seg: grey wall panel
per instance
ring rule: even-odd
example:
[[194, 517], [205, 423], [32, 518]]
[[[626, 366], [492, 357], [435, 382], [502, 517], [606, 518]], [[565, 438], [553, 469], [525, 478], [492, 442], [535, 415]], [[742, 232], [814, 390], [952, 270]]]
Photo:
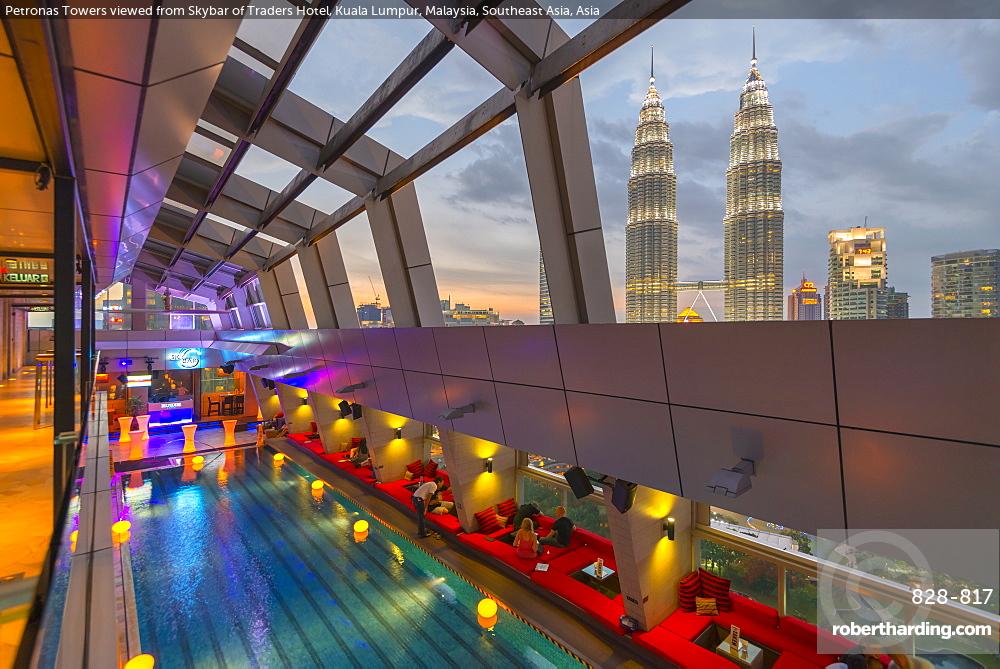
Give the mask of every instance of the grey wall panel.
[[532, 453], [543, 451], [546, 456], [560, 461], [577, 464], [565, 394], [562, 390], [501, 383], [495, 383], [501, 414], [502, 424], [507, 446]]
[[328, 361], [335, 361], [342, 362], [346, 361], [343, 351], [340, 338], [340, 333], [335, 330], [318, 330], [320, 343], [323, 353], [323, 357]]
[[475, 404], [475, 411], [451, 421], [455, 430], [466, 434], [502, 444], [504, 443], [504, 436], [493, 382], [449, 376], [443, 376], [445, 389], [449, 407], [459, 407], [468, 404]]
[[658, 329], [656, 325], [631, 325], [591, 324], [587, 325], [556, 325], [555, 331], [566, 389], [570, 390], [663, 402], [668, 401]]
[[842, 431], [848, 523], [854, 529], [881, 528], [973, 528], [994, 529], [1000, 526], [1000, 487], [996, 484], [1000, 469], [1000, 448], [848, 429]]
[[835, 423], [836, 415], [833, 385], [833, 369], [827, 321], [799, 322], [765, 322], [721, 324], [706, 323], [703, 327], [693, 327], [689, 324], [665, 324], [660, 326], [671, 403], [828, 423]]
[[405, 371], [404, 376], [412, 411], [412, 417], [423, 422], [436, 425], [443, 429], [452, 429], [452, 423], [438, 417], [447, 409], [448, 403], [443, 381], [440, 375], [417, 372]]
[[833, 321], [834, 342], [841, 424], [850, 426], [994, 444], [1000, 443], [1000, 319], [925, 319], [921, 320], [852, 321]]
[[320, 344], [318, 330], [303, 330], [300, 334], [302, 345], [303, 355], [311, 359], [321, 360], [324, 358], [322, 346]]
[[488, 327], [484, 329], [489, 357], [493, 371], [493, 378], [498, 381], [556, 388], [562, 386], [562, 377], [556, 347], [554, 330], [550, 325], [537, 327]]
[[284, 308], [290, 327], [298, 329], [304, 329], [308, 328], [308, 323], [302, 301], [298, 293], [287, 294], [281, 297]]
[[673, 441], [671, 436], [669, 408], [664, 404], [619, 398], [611, 398], [567, 391], [570, 416], [577, 456], [581, 466], [675, 494], [680, 494], [680, 481]]
[[442, 373], [448, 375], [459, 376], [490, 380], [492, 376], [483, 328], [477, 327], [442, 327], [433, 329], [434, 336]]
[[401, 369], [399, 354], [396, 345], [395, 336], [392, 328], [367, 328], [362, 330], [369, 356], [372, 365], [383, 367]]
[[374, 367], [372, 369], [382, 411], [388, 412], [405, 417], [410, 416], [412, 412], [402, 370]]
[[355, 401], [364, 406], [380, 409], [381, 406], [377, 390], [375, 385], [373, 368], [366, 365], [358, 365], [347, 363], [348, 371], [352, 385], [359, 384], [364, 384], [364, 387], [354, 391]]
[[354, 393], [339, 393], [338, 389], [351, 385], [351, 381], [349, 372], [345, 363], [328, 361], [326, 364], [329, 379], [333, 395], [341, 399], [345, 399], [351, 402], [355, 401]]
[[[844, 527], [843, 501], [836, 427], [678, 407], [672, 407], [673, 424], [685, 497], [712, 504], [805, 531], [813, 532], [818, 528]], [[758, 449], [762, 456], [758, 461], [757, 475], [752, 478], [752, 488], [737, 499], [711, 494], [705, 486], [719, 468], [731, 467], [739, 462], [738, 447]]]
[[340, 331], [341, 341], [345, 358], [349, 363], [363, 365], [371, 365], [362, 329], [346, 329]]
[[281, 295], [288, 295], [294, 293], [298, 293], [298, 287], [294, 275], [290, 261], [285, 261], [275, 266], [273, 271], [278, 284]]
[[441, 372], [433, 332], [430, 328], [394, 328], [399, 356], [403, 369], [422, 372], [439, 374]]

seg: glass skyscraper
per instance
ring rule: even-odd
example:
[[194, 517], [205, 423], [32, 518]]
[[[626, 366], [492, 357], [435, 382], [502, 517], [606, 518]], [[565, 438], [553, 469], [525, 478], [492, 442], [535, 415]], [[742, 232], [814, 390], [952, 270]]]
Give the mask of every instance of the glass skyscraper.
[[539, 323], [543, 325], [554, 323], [554, 319], [544, 263], [540, 253], [539, 260]]
[[850, 229], [831, 231], [828, 236], [830, 247], [829, 253], [827, 295], [827, 318], [833, 320], [883, 319], [888, 317], [888, 298], [887, 281], [888, 275], [885, 228], [871, 228], [858, 226]]
[[628, 216], [626, 227], [626, 322], [673, 322], [677, 317], [677, 246], [678, 226], [676, 215], [676, 176], [674, 172], [673, 150], [664, 108], [651, 71], [650, 84], [641, 109], [635, 136], [630, 177], [628, 183]]
[[951, 253], [932, 257], [931, 280], [932, 318], [1000, 318], [1000, 307], [997, 296], [1000, 289], [1000, 249], [983, 249]]
[[797, 288], [793, 288], [787, 299], [787, 320], [823, 320], [822, 299], [814, 282], [810, 281], [803, 275], [802, 280]]
[[781, 197], [781, 162], [778, 151], [778, 135], [765, 83], [758, 70], [754, 44], [750, 71], [740, 97], [740, 106], [734, 117], [734, 131], [731, 138], [729, 167], [727, 171], [727, 197], [724, 221], [724, 278], [727, 285], [725, 296], [725, 316], [728, 321], [783, 320], [783, 213]]

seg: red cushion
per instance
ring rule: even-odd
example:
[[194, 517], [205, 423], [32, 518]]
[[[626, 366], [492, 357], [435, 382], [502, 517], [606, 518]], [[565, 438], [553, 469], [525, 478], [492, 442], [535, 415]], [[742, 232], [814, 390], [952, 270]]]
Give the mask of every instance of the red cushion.
[[517, 506], [513, 498], [511, 498], [501, 502], [496, 505], [497, 513], [507, 518], [509, 524], [513, 522], [513, 518], [517, 512]]
[[451, 489], [449, 488], [441, 491], [441, 496], [443, 501], [454, 502], [454, 495]]
[[[803, 659], [821, 666], [825, 666], [835, 661], [838, 655], [850, 652], [854, 648], [854, 644], [842, 637], [836, 637], [825, 630], [821, 630], [812, 624], [794, 617], [787, 616], [780, 618], [778, 628], [783, 637], [785, 644], [781, 650], [791, 652]], [[820, 654], [817, 649], [819, 637], [823, 638], [824, 648], [832, 649], [836, 652], [825, 654]]]
[[[573, 548], [564, 549], [564, 554], [553, 558], [550, 563], [550, 570], [556, 571], [566, 574], [571, 574], [596, 561], [598, 557], [603, 558], [607, 566], [613, 569], [618, 569], [613, 555], [609, 555], [599, 552], [592, 548], [588, 547]], [[547, 546], [546, 548], [556, 548]]]
[[428, 477], [433, 477], [435, 476], [439, 466], [437, 462], [433, 460], [429, 460], [423, 467], [423, 474]]
[[426, 516], [429, 521], [443, 530], [456, 535], [461, 529], [460, 523], [457, 517], [451, 514], [437, 514], [431, 513]]
[[580, 608], [610, 629], [620, 634], [624, 633], [619, 624], [620, 617], [625, 613], [620, 597], [610, 599], [598, 591], [567, 575], [551, 570], [544, 572], [532, 571], [530, 575], [531, 579], [551, 592], [565, 599]]
[[480, 533], [489, 534], [502, 528], [497, 519], [497, 515], [495, 509], [491, 507], [474, 514], [479, 526]]
[[412, 473], [416, 477], [423, 476], [424, 472], [424, 466], [422, 460], [417, 460], [406, 465], [406, 469]]
[[458, 535], [459, 540], [473, 548], [496, 559], [519, 572], [526, 574], [532, 573], [538, 560], [521, 558], [517, 556], [516, 551], [512, 545], [500, 540], [490, 540], [497, 536], [501, 536], [511, 531], [509, 527], [491, 536], [477, 532], [467, 533]]
[[678, 587], [680, 610], [687, 612], [691, 612], [695, 611], [696, 605], [695, 598], [700, 595], [701, 589], [701, 585], [698, 572], [692, 572], [680, 580]]
[[701, 583], [701, 597], [715, 598], [720, 612], [732, 610], [732, 603], [730, 597], [730, 591], [731, 581], [716, 575], [700, 567], [699, 572], [699, 579]]
[[688, 612], [680, 610], [676, 610], [662, 622], [658, 625], [670, 631], [680, 637], [693, 642], [707, 627], [713, 623], [714, 618], [711, 616], [699, 616], [692, 612]]
[[681, 669], [733, 669], [735, 665], [719, 655], [692, 642], [684, 639], [661, 627], [657, 627], [649, 631], [633, 634], [632, 638], [641, 646], [665, 658], [674, 665]]
[[819, 667], [825, 667], [828, 663], [818, 665], [803, 658], [799, 657], [793, 653], [789, 652], [783, 652], [773, 666], [772, 669], [816, 669]]
[[317, 422], [311, 420], [310, 425], [310, 434], [314, 434], [318, 433], [318, 429]]

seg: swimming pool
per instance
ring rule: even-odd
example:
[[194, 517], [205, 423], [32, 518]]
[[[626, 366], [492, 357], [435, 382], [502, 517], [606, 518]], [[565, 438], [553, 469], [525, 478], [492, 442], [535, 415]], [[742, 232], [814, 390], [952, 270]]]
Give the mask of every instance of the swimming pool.
[[[157, 667], [482, 667], [582, 667], [581, 663], [537, 631], [502, 609], [493, 628], [485, 630], [477, 620], [476, 605], [484, 595], [449, 569], [327, 486], [320, 496], [311, 491], [312, 476], [290, 461], [275, 466], [271, 452], [252, 448], [209, 454], [199, 472], [188, 455], [176, 466], [123, 475], [125, 501], [132, 524], [131, 540], [124, 544], [130, 558], [141, 649], [157, 658]], [[354, 523], [361, 519], [369, 522], [368, 537], [355, 536]]]

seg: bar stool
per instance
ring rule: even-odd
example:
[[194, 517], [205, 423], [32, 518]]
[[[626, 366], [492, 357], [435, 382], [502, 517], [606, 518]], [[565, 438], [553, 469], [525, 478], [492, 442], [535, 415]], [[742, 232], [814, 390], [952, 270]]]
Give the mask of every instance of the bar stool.
[[141, 437], [144, 441], [149, 439], [148, 425], [150, 420], [150, 415], [142, 415], [135, 417], [139, 425], [139, 429], [143, 431], [143, 436]]
[[244, 405], [244, 395], [237, 395], [233, 396], [233, 400], [232, 415], [236, 415], [239, 416], [243, 415], [245, 410]]
[[205, 416], [221, 415], [221, 410], [222, 404], [221, 400], [217, 399], [213, 401], [213, 399], [209, 397], [208, 402], [208, 408]]
[[235, 435], [234, 433], [237, 422], [238, 421], [234, 419], [222, 421], [225, 436], [223, 445], [235, 445]]
[[184, 435], [184, 439], [183, 452], [191, 452], [195, 450], [194, 436], [198, 426], [199, 425], [193, 423], [191, 424], [182, 425], [182, 431]]
[[234, 400], [234, 396], [230, 395], [226, 395], [222, 400], [222, 406], [221, 413], [226, 416], [233, 415]]
[[132, 420], [131, 416], [118, 417], [118, 420], [120, 425], [119, 436], [119, 441], [123, 443], [129, 442], [130, 438], [129, 434], [131, 429]]

